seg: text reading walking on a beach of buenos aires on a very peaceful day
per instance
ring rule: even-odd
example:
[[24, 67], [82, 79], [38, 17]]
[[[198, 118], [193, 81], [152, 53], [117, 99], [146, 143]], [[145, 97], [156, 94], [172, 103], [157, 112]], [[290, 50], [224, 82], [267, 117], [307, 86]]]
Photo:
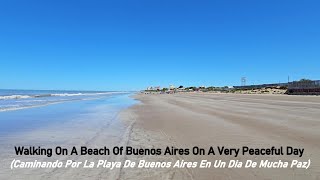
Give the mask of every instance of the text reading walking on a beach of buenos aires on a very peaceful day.
[[302, 157], [304, 152], [304, 148], [297, 148], [290, 146], [284, 146], [276, 147], [274, 146], [266, 148], [256, 148], [245, 146], [238, 148], [230, 148], [223, 146], [211, 146], [208, 148], [201, 148], [197, 146], [190, 148], [185, 148], [165, 147], [164, 149], [158, 148], [136, 148], [129, 146], [117, 146], [110, 148], [105, 146], [101, 148], [91, 148], [84, 146], [79, 147], [75, 146], [71, 148], [65, 148], [58, 146], [54, 148], [47, 148], [31, 146], [27, 147], [23, 146], [15, 146], [15, 155], [40, 155], [50, 157], [53, 155], [191, 155], [217, 155], [232, 156], [237, 157], [240, 155], [261, 155], [266, 156], [273, 155], [290, 155], [295, 156]]

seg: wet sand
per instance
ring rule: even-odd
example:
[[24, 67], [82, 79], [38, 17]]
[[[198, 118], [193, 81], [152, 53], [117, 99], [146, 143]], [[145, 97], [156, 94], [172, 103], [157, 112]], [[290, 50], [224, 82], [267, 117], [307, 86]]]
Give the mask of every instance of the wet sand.
[[122, 119], [133, 124], [128, 145], [142, 148], [153, 147], [163, 148], [168, 145], [180, 148], [197, 146], [204, 147], [216, 146], [237, 147], [248, 146], [256, 148], [261, 147], [268, 148], [274, 146], [291, 146], [305, 149], [302, 157], [294, 156], [241, 156], [236, 158], [228, 156], [157, 156], [125, 157], [129, 159], [142, 159], [164, 161], [172, 161], [182, 159], [188, 161], [198, 161], [205, 159], [212, 161], [218, 159], [227, 160], [234, 159], [243, 161], [248, 159], [257, 160], [263, 159], [289, 161], [294, 159], [301, 160], [311, 160], [311, 166], [308, 170], [295, 168], [281, 169], [201, 169], [153, 169], [122, 171], [120, 176], [124, 179], [239, 179], [320, 179], [320, 171], [320, 97], [312, 96], [263, 95], [211, 94], [184, 93], [171, 95], [163, 94], [146, 95], [140, 94], [134, 97], [142, 102], [130, 108], [122, 113]]

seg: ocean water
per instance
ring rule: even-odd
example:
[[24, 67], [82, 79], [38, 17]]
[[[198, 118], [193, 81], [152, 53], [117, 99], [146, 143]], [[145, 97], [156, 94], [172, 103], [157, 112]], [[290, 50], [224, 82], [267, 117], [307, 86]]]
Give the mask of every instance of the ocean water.
[[[0, 138], [5, 138], [8, 134], [12, 135], [18, 132], [20, 133], [50, 126], [60, 123], [64, 123], [74, 119], [84, 114], [91, 114], [94, 115], [87, 120], [93, 122], [102, 117], [101, 114], [112, 115], [119, 112], [120, 110], [135, 103], [129, 96], [131, 93], [126, 92], [76, 91], [59, 91], [37, 90], [0, 90]], [[104, 117], [107, 122], [111, 117]]]
[[127, 92], [122, 92], [100, 91], [60, 91], [54, 90], [56, 91], [48, 90], [0, 90], [0, 111], [14, 110], [33, 107], [38, 106], [42, 106], [55, 103], [60, 103], [70, 101], [85, 100], [98, 99], [119, 94], [124, 94]]
[[[74, 92], [50, 91], [22, 91], [19, 93], [14, 93], [10, 92], [12, 97], [17, 95], [26, 97], [24, 98], [4, 98], [0, 100], [2, 111], [0, 111], [0, 139], [6, 138], [6, 135], [13, 135], [17, 133], [31, 132], [35, 130], [50, 128], [58, 125], [60, 130], [64, 123], [73, 122], [73, 125], [78, 123], [78, 120], [85, 121], [90, 125], [97, 122], [102, 123], [110, 121], [117, 114], [123, 109], [128, 107], [136, 103], [136, 101], [129, 97], [133, 93], [117, 92], [80, 92], [72, 91]], [[40, 95], [45, 94], [45, 96], [39, 97], [35, 97], [35, 95]], [[78, 130], [83, 130], [87, 128], [87, 125]], [[7, 93], [6, 95], [2, 95], [2, 97], [9, 96]], [[58, 95], [52, 95], [54, 94], [60, 94]]]

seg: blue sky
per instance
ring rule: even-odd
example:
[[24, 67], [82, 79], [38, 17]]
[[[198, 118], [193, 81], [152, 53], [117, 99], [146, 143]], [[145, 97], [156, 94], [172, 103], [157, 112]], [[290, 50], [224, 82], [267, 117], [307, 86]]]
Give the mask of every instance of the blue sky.
[[138, 90], [151, 85], [167, 86], [171, 84], [188, 86], [195, 85], [219, 86], [230, 85], [239, 85], [241, 77], [245, 76], [248, 84], [286, 82], [289, 74], [291, 80], [296, 80], [301, 78], [320, 79], [320, 1], [268, 0], [241, 0], [180, 1], [168, 0], [134, 0], [112, 0], [108, 1], [80, 0], [38, 0], [11, 0], [0, 2], [0, 88], [37, 89], [106, 90]]

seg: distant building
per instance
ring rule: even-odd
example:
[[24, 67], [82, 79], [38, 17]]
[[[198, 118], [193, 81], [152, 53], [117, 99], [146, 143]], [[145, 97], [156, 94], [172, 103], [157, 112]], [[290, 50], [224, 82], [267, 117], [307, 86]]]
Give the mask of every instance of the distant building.
[[170, 90], [174, 90], [175, 88], [175, 86], [174, 85], [170, 85], [169, 88]]
[[304, 81], [294, 81], [289, 83], [288, 85], [288, 89], [286, 93], [286, 94], [293, 95], [320, 95], [320, 80], [313, 81], [311, 80], [308, 80]]

